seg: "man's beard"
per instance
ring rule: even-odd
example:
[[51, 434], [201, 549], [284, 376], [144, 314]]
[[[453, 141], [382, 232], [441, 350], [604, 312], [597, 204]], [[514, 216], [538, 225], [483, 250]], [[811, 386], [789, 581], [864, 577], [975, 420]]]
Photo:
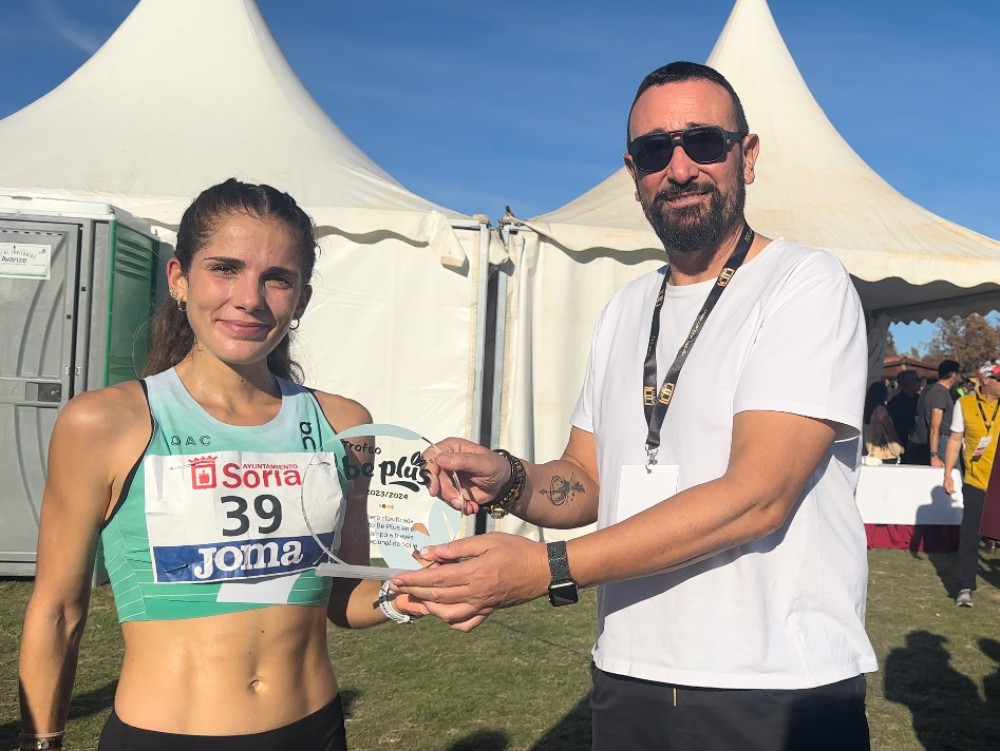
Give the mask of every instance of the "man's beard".
[[709, 202], [707, 208], [700, 205], [691, 205], [678, 208], [668, 208], [666, 199], [690, 193], [703, 192], [706, 188], [694, 183], [662, 191], [655, 196], [650, 203], [642, 202], [644, 214], [665, 248], [687, 254], [716, 250], [721, 242], [737, 225], [742, 223], [746, 192], [741, 166], [736, 173], [736, 184], [725, 197], [714, 185], [708, 186]]

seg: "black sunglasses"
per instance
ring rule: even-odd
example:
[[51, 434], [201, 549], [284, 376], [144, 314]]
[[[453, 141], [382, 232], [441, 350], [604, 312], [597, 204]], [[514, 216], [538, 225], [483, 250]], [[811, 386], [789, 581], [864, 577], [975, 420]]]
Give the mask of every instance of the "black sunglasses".
[[683, 131], [665, 132], [656, 132], [641, 136], [630, 142], [628, 151], [637, 169], [645, 173], [654, 173], [665, 169], [671, 159], [675, 146], [681, 145], [688, 157], [696, 163], [709, 164], [724, 160], [729, 142], [738, 142], [748, 134], [727, 131], [717, 126], [698, 126]]

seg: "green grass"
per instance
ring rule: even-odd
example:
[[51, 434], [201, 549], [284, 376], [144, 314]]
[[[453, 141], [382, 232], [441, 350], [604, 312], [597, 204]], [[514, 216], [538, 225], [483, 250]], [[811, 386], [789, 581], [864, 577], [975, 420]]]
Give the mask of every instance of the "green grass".
[[[428, 618], [413, 627], [388, 626], [354, 633], [330, 628], [331, 653], [341, 681], [347, 712], [348, 740], [353, 751], [411, 750], [444, 751], [572, 751], [589, 748], [588, 673], [596, 597], [588, 590], [579, 606], [555, 610], [542, 601], [500, 612], [471, 634], [459, 634]], [[870, 553], [871, 579], [867, 625], [879, 658], [880, 672], [869, 676], [868, 710], [874, 750], [883, 751], [970, 751], [1000, 748], [1000, 557], [984, 559], [975, 609], [956, 609], [948, 595], [953, 555], [923, 555], [917, 560], [904, 551], [875, 550]], [[93, 749], [111, 704], [123, 648], [108, 587], [95, 590], [71, 711], [67, 750]], [[22, 614], [30, 591], [30, 582], [0, 581], [0, 750], [14, 748], [17, 722], [16, 652]]]

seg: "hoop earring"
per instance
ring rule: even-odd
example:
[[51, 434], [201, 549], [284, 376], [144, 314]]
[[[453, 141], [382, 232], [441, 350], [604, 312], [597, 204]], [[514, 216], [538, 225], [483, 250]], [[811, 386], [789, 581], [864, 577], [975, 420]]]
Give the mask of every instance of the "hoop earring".
[[299, 327], [300, 323], [300, 319], [294, 319], [292, 323], [289, 325], [288, 330], [291, 331], [296, 331]]

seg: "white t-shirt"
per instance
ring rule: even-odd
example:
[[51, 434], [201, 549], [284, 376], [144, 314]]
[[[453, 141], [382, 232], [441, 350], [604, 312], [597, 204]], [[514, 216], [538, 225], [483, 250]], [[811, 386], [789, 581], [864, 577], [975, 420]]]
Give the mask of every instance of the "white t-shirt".
[[[708, 319], [683, 368], [661, 432], [659, 465], [679, 465], [677, 492], [724, 475], [729, 459], [734, 415], [747, 410], [782, 411], [839, 423], [837, 438], [781, 529], [770, 535], [673, 572], [605, 585], [600, 588], [598, 636], [594, 652], [595, 665], [608, 672], [681, 685], [726, 688], [803, 688], [823, 685], [877, 669], [876, 658], [864, 629], [867, 582], [866, 539], [855, 499], [867, 362], [867, 343], [862, 308], [848, 274], [832, 255], [776, 239], [739, 270]], [[599, 529], [615, 523], [619, 512], [619, 479], [624, 465], [644, 465], [647, 425], [642, 405], [642, 373], [653, 308], [664, 273], [662, 269], [639, 278], [618, 291], [597, 321], [583, 390], [571, 419], [573, 425], [594, 434], [600, 475]], [[659, 386], [713, 284], [713, 280], [687, 286], [667, 286], [657, 349]]]
[[964, 417], [960, 406], [956, 402], [956, 407], [953, 412], [950, 429], [952, 433], [964, 433], [965, 428]]

